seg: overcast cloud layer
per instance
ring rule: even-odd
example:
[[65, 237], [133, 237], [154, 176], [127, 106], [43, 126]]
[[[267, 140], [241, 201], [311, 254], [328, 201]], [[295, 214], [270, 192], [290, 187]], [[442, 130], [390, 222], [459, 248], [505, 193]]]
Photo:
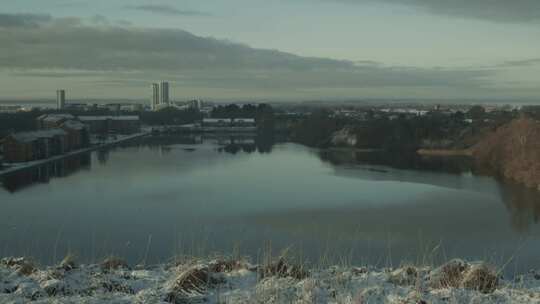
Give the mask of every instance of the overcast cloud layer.
[[323, 0], [326, 1], [334, 1], [350, 3], [364, 3], [369, 2], [394, 4], [410, 6], [432, 13], [456, 17], [481, 19], [498, 22], [519, 23], [540, 23], [540, 1], [536, 0]]
[[204, 12], [192, 10], [182, 10], [177, 8], [170, 5], [145, 4], [147, 5], [126, 6], [126, 8], [131, 9], [149, 12], [152, 13], [164, 15], [183, 16], [210, 16], [210, 14]]
[[[519, 60], [502, 62], [498, 65], [473, 68], [438, 68], [394, 67], [371, 61], [352, 61], [300, 56], [276, 50], [258, 49], [225, 40], [198, 36], [183, 30], [138, 27], [111, 22], [102, 16], [89, 19], [71, 18], [55, 18], [45, 14], [0, 14], [0, 81], [7, 84], [3, 94], [27, 96], [44, 96], [59, 87], [79, 89], [79, 95], [94, 94], [145, 98], [150, 83], [164, 79], [171, 81], [176, 88], [187, 94], [217, 98], [224, 96], [235, 97], [315, 98], [373, 96], [384, 97], [434, 96], [449, 97], [491, 94], [496, 94], [497, 86], [496, 79], [500, 69], [537, 65], [538, 59]], [[25, 84], [24, 89], [17, 86], [22, 80]]]

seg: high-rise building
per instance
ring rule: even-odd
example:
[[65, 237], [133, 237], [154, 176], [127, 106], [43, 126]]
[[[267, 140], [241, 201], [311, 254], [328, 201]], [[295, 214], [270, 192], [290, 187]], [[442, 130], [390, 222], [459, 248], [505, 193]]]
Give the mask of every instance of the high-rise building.
[[200, 100], [193, 100], [188, 102], [189, 108], [193, 110], [200, 111], [202, 107], [202, 101]]
[[160, 102], [160, 91], [159, 84], [155, 83], [153, 83], [151, 87], [152, 89], [151, 105], [151, 109], [154, 111], [158, 109], [158, 106]]
[[65, 105], [65, 90], [58, 90], [56, 91], [57, 97], [57, 109], [60, 110], [64, 109]]
[[170, 105], [169, 96], [169, 83], [164, 81], [162, 81], [160, 85], [160, 104], [165, 106], [169, 106]]

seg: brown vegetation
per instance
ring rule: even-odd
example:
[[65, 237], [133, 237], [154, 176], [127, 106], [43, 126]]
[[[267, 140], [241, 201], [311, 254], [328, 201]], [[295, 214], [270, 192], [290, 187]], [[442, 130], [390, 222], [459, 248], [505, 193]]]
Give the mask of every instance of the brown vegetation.
[[488, 174], [496, 174], [505, 177], [534, 188], [540, 189], [540, 123], [532, 118], [522, 117], [500, 127], [494, 132], [486, 137], [473, 148], [473, 154], [480, 168]]
[[294, 265], [288, 263], [285, 258], [281, 257], [276, 261], [268, 264], [261, 267], [259, 273], [261, 278], [269, 277], [273, 276], [282, 277], [291, 277], [300, 280], [306, 278], [309, 274], [304, 268], [300, 266]]
[[101, 267], [104, 271], [116, 270], [117, 269], [122, 268], [126, 269], [128, 268], [128, 264], [123, 259], [116, 257], [112, 256], [107, 258], [102, 262]]

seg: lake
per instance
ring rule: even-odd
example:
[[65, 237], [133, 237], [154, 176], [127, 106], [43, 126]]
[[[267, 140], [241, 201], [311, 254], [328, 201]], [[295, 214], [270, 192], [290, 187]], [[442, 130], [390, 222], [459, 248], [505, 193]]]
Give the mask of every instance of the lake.
[[95, 261], [109, 254], [125, 257], [132, 264], [162, 262], [177, 254], [204, 255], [218, 253], [250, 255], [255, 262], [270, 252], [277, 254], [285, 248], [304, 261], [318, 265], [338, 263], [369, 264], [380, 266], [396, 266], [403, 261], [436, 263], [457, 257], [473, 260], [482, 259], [506, 266], [508, 274], [540, 266], [540, 224], [540, 197], [539, 192], [488, 177], [475, 175], [466, 160], [423, 159], [398, 155], [344, 151], [321, 151], [290, 143], [278, 143], [258, 138], [150, 137], [121, 147], [97, 152], [4, 177], [0, 190], [0, 256], [29, 255], [46, 264], [57, 262], [69, 251], [75, 252], [84, 261]]

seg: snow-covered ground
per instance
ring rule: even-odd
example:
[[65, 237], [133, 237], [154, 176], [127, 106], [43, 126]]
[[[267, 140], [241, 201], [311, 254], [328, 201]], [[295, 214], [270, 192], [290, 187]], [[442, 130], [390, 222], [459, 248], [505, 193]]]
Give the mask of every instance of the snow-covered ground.
[[190, 260], [153, 266], [130, 268], [120, 260], [112, 258], [100, 264], [90, 265], [78, 265], [71, 259], [67, 259], [60, 266], [36, 268], [29, 260], [7, 258], [0, 261], [0, 303], [216, 303], [349, 303], [353, 304], [382, 303], [476, 303], [540, 303], [540, 273], [533, 272], [508, 280], [500, 277], [487, 266], [482, 264], [470, 264], [456, 259], [438, 268], [405, 267], [396, 269], [378, 269], [347, 267], [336, 267], [306, 271], [282, 261], [259, 267], [248, 263], [229, 260]]

